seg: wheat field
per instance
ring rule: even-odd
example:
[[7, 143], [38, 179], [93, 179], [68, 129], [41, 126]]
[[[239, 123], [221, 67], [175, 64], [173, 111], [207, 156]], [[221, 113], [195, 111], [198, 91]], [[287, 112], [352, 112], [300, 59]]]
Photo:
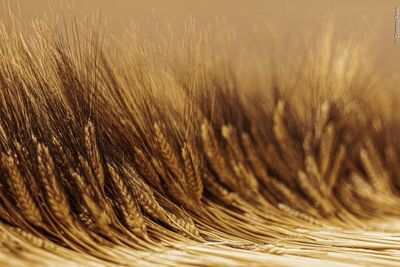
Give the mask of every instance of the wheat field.
[[337, 42], [331, 30], [323, 31], [310, 47], [289, 63], [277, 52], [266, 48], [262, 57], [232, 48], [230, 37], [212, 30], [198, 29], [193, 21], [188, 23], [183, 37], [176, 37], [172, 29], [153, 35], [139, 29], [130, 30], [126, 38], [120, 39], [101, 31], [96, 19], [84, 23], [78, 21], [64, 25], [51, 20], [37, 21], [25, 24], [16, 20], [1, 23], [0, 33], [0, 266], [350, 266], [400, 266], [400, 155], [398, 103], [398, 80], [380, 77], [378, 66], [368, 62], [368, 54], [361, 42], [352, 40]]

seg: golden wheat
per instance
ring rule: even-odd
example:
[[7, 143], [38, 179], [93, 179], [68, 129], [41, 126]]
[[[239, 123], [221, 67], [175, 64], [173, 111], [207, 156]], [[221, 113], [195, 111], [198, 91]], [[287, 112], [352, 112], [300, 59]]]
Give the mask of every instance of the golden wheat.
[[12, 26], [2, 21], [0, 32], [0, 266], [266, 266], [397, 266], [400, 253], [398, 233], [400, 176], [400, 144], [397, 140], [400, 123], [395, 108], [382, 108], [388, 97], [398, 101], [395, 82], [377, 83], [361, 54], [361, 45], [335, 44], [330, 33], [325, 33], [322, 47], [287, 64], [282, 58], [270, 65], [265, 57], [254, 57], [248, 50], [230, 55], [230, 41], [210, 30], [200, 31], [191, 23], [181, 37], [169, 33], [147, 34], [135, 29], [125, 43], [77, 21], [70, 27], [47, 21], [23, 25], [16, 20]]

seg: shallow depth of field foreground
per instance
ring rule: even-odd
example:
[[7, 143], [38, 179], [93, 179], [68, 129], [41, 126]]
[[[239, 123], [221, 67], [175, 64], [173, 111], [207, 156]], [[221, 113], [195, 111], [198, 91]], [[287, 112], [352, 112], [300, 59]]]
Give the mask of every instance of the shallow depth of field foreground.
[[169, 28], [155, 33], [133, 28], [125, 38], [117, 38], [85, 23], [35, 22], [25, 26], [13, 20], [0, 26], [0, 266], [361, 266], [400, 266], [400, 129], [398, 81], [379, 75], [379, 67], [370, 62], [368, 51], [361, 42], [337, 41], [333, 29], [329, 28], [313, 39], [302, 53], [293, 53], [287, 61], [287, 54], [278, 51], [279, 38], [264, 38], [265, 46], [259, 44], [256, 51], [235, 47], [240, 42], [220, 27], [199, 30], [192, 21], [181, 36]]

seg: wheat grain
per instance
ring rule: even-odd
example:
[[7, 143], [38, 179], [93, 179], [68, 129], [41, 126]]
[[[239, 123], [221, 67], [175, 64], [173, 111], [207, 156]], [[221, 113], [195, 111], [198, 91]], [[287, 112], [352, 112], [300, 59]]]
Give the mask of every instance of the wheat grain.
[[100, 197], [102, 194], [102, 189], [98, 186], [97, 185], [96, 178], [91, 167], [90, 167], [89, 163], [83, 156], [79, 155], [78, 158], [80, 163], [83, 170], [83, 172], [88, 179], [88, 183], [85, 183], [88, 188], [90, 188], [91, 193], [95, 196]]
[[54, 213], [55, 217], [61, 222], [64, 222], [68, 225], [72, 225], [72, 218], [70, 212], [70, 206], [67, 198], [65, 194], [62, 190], [57, 179], [57, 177], [53, 161], [49, 151], [47, 147], [39, 143], [37, 148], [38, 158], [38, 168], [41, 179], [44, 186], [47, 199], [51, 209]]
[[285, 181], [288, 185], [292, 187], [294, 186], [294, 182], [293, 180], [294, 174], [292, 170], [290, 170], [288, 165], [284, 163], [274, 145], [270, 143], [267, 147], [267, 153], [264, 157], [270, 169], [277, 173], [281, 179]]
[[234, 199], [235, 199], [234, 194], [231, 193], [225, 188], [217, 182], [216, 182], [214, 177], [209, 173], [206, 170], [203, 174], [204, 181], [207, 189], [208, 190], [216, 197], [219, 198], [225, 202], [225, 204], [230, 205], [233, 203]]
[[128, 182], [132, 187], [132, 192], [139, 204], [145, 212], [154, 218], [158, 219], [165, 222], [168, 221], [168, 217], [165, 211], [159, 204], [155, 198], [152, 189], [147, 185], [143, 182], [137, 173], [132, 167], [124, 165], [124, 170], [126, 174], [127, 174], [129, 178]]
[[127, 187], [122, 179], [116, 171], [115, 168], [110, 165], [107, 166], [112, 178], [118, 189], [121, 195], [121, 202], [123, 202], [123, 205], [121, 205], [121, 209], [124, 216], [125, 221], [127, 224], [133, 231], [141, 236], [147, 236], [146, 229], [146, 225], [140, 210], [135, 200], [129, 191]]
[[104, 188], [105, 179], [104, 174], [103, 168], [100, 156], [96, 139], [95, 130], [94, 126], [90, 120], [85, 128], [85, 145], [94, 170], [94, 173], [100, 186], [100, 188]]
[[311, 182], [317, 187], [321, 185], [322, 181], [322, 176], [319, 169], [316, 161], [313, 155], [307, 155], [305, 159], [305, 163], [306, 171], [308, 175], [312, 180]]
[[373, 183], [375, 187], [379, 190], [386, 191], [390, 191], [390, 185], [389, 179], [390, 181], [389, 175], [384, 166], [380, 156], [375, 147], [371, 139], [367, 138], [366, 142], [366, 146], [367, 152], [363, 149], [360, 150], [360, 155], [362, 163]]
[[9, 175], [9, 184], [13, 191], [14, 197], [17, 204], [20, 210], [24, 216], [29, 222], [35, 224], [33, 225], [41, 226], [43, 222], [43, 219], [40, 211], [34, 199], [33, 199], [24, 179], [17, 165], [16, 160], [13, 156], [4, 154], [3, 153], [1, 157], [3, 165], [6, 167]]
[[291, 165], [300, 167], [301, 165], [299, 161], [299, 157], [295, 150], [295, 145], [292, 141], [292, 138], [289, 133], [284, 121], [285, 103], [281, 98], [277, 104], [277, 106], [273, 118], [274, 125], [273, 126], [273, 132], [278, 144], [280, 149], [286, 160], [292, 161]]
[[276, 179], [272, 177], [271, 177], [268, 182], [268, 186], [277, 191], [278, 195], [282, 195], [285, 200], [286, 200], [288, 204], [295, 206], [302, 209], [307, 209], [308, 204], [300, 197], [283, 183]]
[[239, 143], [239, 140], [235, 130], [231, 125], [225, 126], [226, 125], [222, 126], [221, 131], [222, 135], [226, 141], [230, 149], [233, 156], [233, 160], [234, 160], [240, 163], [244, 163], [245, 161], [242, 150]]
[[203, 183], [200, 172], [200, 163], [198, 159], [195, 155], [192, 148], [189, 144], [185, 143], [182, 149], [182, 158], [184, 162], [185, 172], [186, 172], [187, 182], [188, 186], [191, 191], [191, 193], [195, 196], [195, 200], [200, 203], [203, 193]]
[[156, 123], [154, 126], [157, 139], [162, 157], [166, 165], [180, 184], [181, 188], [187, 188], [186, 177], [184, 172], [182, 169], [181, 165], [180, 160], [176, 155], [174, 151], [168, 142], [161, 130], [160, 126]]
[[22, 237], [33, 244], [48, 251], [55, 253], [62, 253], [62, 249], [54, 243], [48, 240], [41, 238], [19, 228], [14, 228], [16, 229], [12, 229], [16, 232]]
[[314, 204], [316, 208], [320, 209], [323, 215], [328, 215], [328, 216], [332, 215], [333, 209], [333, 207], [326, 201], [318, 190], [311, 184], [307, 175], [303, 171], [299, 171], [298, 176], [299, 181], [299, 185], [303, 191], [310, 199]]
[[64, 165], [64, 166], [68, 166], [72, 163], [74, 162], [73, 158], [70, 153], [69, 151], [65, 151], [65, 150], [58, 139], [55, 137], [52, 138], [52, 143], [53, 143], [58, 152], [58, 154], [61, 158]]
[[385, 156], [389, 165], [389, 169], [391, 170], [391, 177], [393, 177], [393, 182], [395, 186], [396, 186], [400, 185], [400, 168], [398, 165], [398, 164], [400, 161], [397, 153], [393, 147], [392, 146], [388, 146], [385, 150]]
[[82, 176], [75, 172], [70, 170], [71, 175], [74, 179], [81, 193], [82, 204], [84, 204], [79, 208], [83, 211], [79, 216], [85, 225], [92, 229], [96, 229], [104, 233], [108, 233], [110, 230], [111, 219], [110, 219], [104, 206], [105, 205], [104, 201], [96, 201], [93, 190], [90, 189], [84, 180]]
[[161, 182], [156, 170], [153, 166], [151, 161], [140, 148], [135, 147], [136, 163], [137, 163], [139, 168], [145, 175], [151, 185], [155, 187], [160, 191], [162, 191]]
[[288, 215], [299, 218], [305, 221], [313, 224], [317, 224], [316, 220], [312, 217], [304, 213], [290, 207], [282, 203], [278, 203], [278, 208], [280, 209]]
[[335, 132], [333, 123], [329, 123], [325, 128], [324, 132], [323, 132], [320, 144], [320, 153], [319, 151], [320, 159], [320, 168], [322, 176], [324, 177], [327, 175], [331, 161], [334, 140], [335, 138]]
[[29, 163], [30, 156], [26, 149], [18, 142], [15, 142], [14, 145], [15, 145], [16, 153], [18, 157], [18, 160], [21, 166], [25, 166], [24, 171], [31, 190], [32, 195], [37, 195], [40, 193], [40, 189], [38, 184], [35, 178], [32, 173], [29, 169], [30, 161]]
[[[329, 115], [331, 108], [330, 102], [326, 101], [321, 104], [320, 109], [318, 115], [319, 115], [316, 123], [315, 130], [315, 136], [316, 140], [320, 140], [326, 130], [328, 127], [329, 123], [328, 122], [329, 120]], [[327, 123], [328, 123], [328, 125], [326, 125]], [[325, 131], [324, 130], [325, 127]]]
[[174, 228], [179, 228], [183, 229], [183, 231], [191, 234], [194, 236], [199, 237], [200, 235], [194, 223], [190, 220], [186, 220], [180, 217], [179, 217], [172, 213], [169, 213], [168, 217], [172, 220], [172, 222], [171, 226], [174, 226]]
[[236, 180], [233, 177], [235, 176], [228, 169], [224, 157], [222, 156], [217, 143], [214, 131], [207, 121], [204, 121], [202, 125], [201, 130], [203, 144], [205, 148], [208, 160], [213, 169], [218, 175], [222, 182], [231, 188], [236, 188], [237, 184]]
[[[12, 224], [12, 218], [5, 207], [0, 202], [0, 220], [1, 220], [7, 223]], [[2, 193], [1, 190], [0, 192]]]
[[347, 152], [345, 147], [344, 145], [340, 145], [332, 166], [327, 180], [326, 181], [326, 189], [328, 194], [331, 194], [332, 190], [333, 190], [338, 178], [343, 163], [346, 157]]
[[244, 198], [250, 201], [252, 201], [256, 199], [260, 199], [260, 196], [258, 194], [259, 189], [259, 185], [257, 180], [254, 176], [253, 174], [246, 170], [244, 166], [242, 164], [238, 164], [234, 162], [230, 163], [233, 167], [234, 172], [239, 182], [239, 186], [237, 190]]
[[267, 173], [266, 166], [262, 161], [256, 150], [256, 149], [248, 134], [246, 133], [242, 133], [242, 141], [246, 154], [247, 158], [249, 161], [256, 175], [265, 183], [269, 180], [268, 171]]
[[4, 145], [5, 143], [6, 145], [8, 140], [6, 132], [1, 124], [0, 125], [0, 142]]

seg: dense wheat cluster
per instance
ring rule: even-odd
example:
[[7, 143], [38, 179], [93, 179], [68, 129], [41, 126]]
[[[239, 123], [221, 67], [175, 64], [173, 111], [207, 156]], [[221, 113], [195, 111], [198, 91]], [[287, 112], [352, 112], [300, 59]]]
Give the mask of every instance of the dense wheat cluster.
[[170, 31], [153, 38], [133, 31], [125, 43], [77, 22], [69, 26], [37, 22], [22, 26], [15, 22], [1, 24], [0, 40], [0, 266], [7, 266], [116, 266], [310, 266], [317, 264], [324, 266], [393, 266], [399, 264], [400, 250], [399, 224], [400, 161], [399, 124], [395, 109], [386, 108], [388, 103], [397, 102], [393, 84], [379, 82], [374, 70], [369, 68], [360, 45], [352, 42], [336, 43], [329, 32], [298, 60], [297, 66], [266, 58], [274, 51], [264, 50], [265, 58], [232, 53], [210, 32], [198, 30], [190, 23], [183, 37], [174, 39]]

